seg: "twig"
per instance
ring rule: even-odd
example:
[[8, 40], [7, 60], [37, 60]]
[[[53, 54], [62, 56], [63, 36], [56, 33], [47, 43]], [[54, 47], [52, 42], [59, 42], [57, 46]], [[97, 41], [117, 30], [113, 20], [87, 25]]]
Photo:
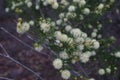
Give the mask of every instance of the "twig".
[[8, 57], [9, 55], [1, 43], [0, 44], [1, 49], [2, 48], [6, 55], [4, 55]]
[[0, 54], [0, 56], [2, 56], [8, 59], [9, 59], [17, 64], [18, 64], [24, 68], [32, 73], [36, 76], [41, 80], [43, 80], [42, 77], [40, 77], [38, 73], [34, 72], [33, 70], [28, 67], [24, 65], [18, 61], [11, 57], [10, 56], [6, 50], [2, 45], [1, 42], [0, 45], [3, 47], [1, 47], [4, 51], [6, 55], [4, 55]]
[[[47, 48], [49, 50], [56, 56], [58, 55], [55, 53], [55, 51], [51, 50], [51, 48], [47, 46], [45, 45], [47, 44], [42, 45]], [[28, 33], [27, 36], [27, 37], [33, 41], [37, 42], [38, 40], [33, 39]]]
[[15, 80], [13, 79], [12, 79], [4, 77], [0, 77], [0, 80], [2, 79], [3, 80]]
[[[0, 29], [4, 31], [4, 32], [8, 34], [15, 39], [27, 47], [37, 52], [39, 51], [37, 51], [32, 47], [21, 40], [6, 30], [5, 28], [1, 27], [0, 28]], [[41, 52], [38, 52], [42, 54], [50, 57], [48, 54], [45, 54]]]
[[[39, 6], [40, 13], [43, 19], [45, 18], [45, 17], [42, 11], [41, 6]], [[41, 0], [36, 0], [36, 5], [38, 5], [38, 3], [41, 3]]]
[[79, 63], [79, 67], [82, 71], [84, 75], [88, 78], [89, 78], [88, 74], [87, 73], [81, 65]]

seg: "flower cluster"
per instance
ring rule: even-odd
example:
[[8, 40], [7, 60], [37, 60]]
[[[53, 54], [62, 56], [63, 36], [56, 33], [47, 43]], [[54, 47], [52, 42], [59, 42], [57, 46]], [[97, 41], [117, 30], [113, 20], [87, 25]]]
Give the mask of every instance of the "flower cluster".
[[[26, 10], [26, 8], [32, 12], [30, 13], [32, 16], [33, 17], [28, 18], [27, 21], [24, 22], [21, 18], [18, 19], [17, 28], [17, 32], [20, 34], [22, 34], [30, 30], [30, 26], [34, 26], [32, 28], [38, 32], [38, 36], [40, 40], [39, 42], [34, 45], [35, 49], [35, 50], [40, 52], [44, 48], [40, 45], [46, 42], [45, 41], [47, 42], [49, 47], [56, 53], [55, 57], [53, 61], [53, 65], [55, 69], [59, 70], [61, 74], [61, 77], [66, 80], [71, 78], [72, 74], [73, 73], [70, 71], [74, 70], [71, 65], [75, 65], [77, 62], [86, 63], [89, 61], [90, 61], [91, 57], [96, 55], [97, 51], [102, 52], [101, 48], [103, 49], [105, 45], [102, 43], [105, 42], [102, 38], [102, 36], [100, 33], [102, 26], [102, 25], [98, 19], [104, 14], [107, 9], [109, 9], [114, 2], [114, 0], [104, 0], [98, 1], [92, 0], [94, 1], [88, 0], [70, 0], [72, 1], [64, 0], [60, 0], [59, 2], [56, 0], [20, 0], [13, 0], [8, 9], [8, 7], [4, 10], [7, 12], [10, 10], [12, 10], [16, 12], [16, 13], [23, 14]], [[44, 14], [42, 11], [41, 7], [46, 7], [51, 8], [56, 12], [58, 16], [56, 20], [55, 20], [50, 17], [46, 17], [49, 15]], [[98, 72], [100, 75], [104, 75], [106, 71], [106, 73], [111, 73], [111, 69], [109, 68], [104, 69], [100, 68]], [[120, 52], [118, 52], [113, 56], [120, 57]], [[96, 80], [93, 78], [91, 78], [87, 80]], [[33, 11], [37, 13], [33, 13], [34, 14], [33, 16], [32, 14]]]

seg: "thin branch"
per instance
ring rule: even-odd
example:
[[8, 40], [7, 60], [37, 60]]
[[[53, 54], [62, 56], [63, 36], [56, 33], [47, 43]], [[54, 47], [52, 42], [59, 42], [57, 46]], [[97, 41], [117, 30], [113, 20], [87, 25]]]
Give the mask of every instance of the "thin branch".
[[[47, 44], [42, 45], [47, 48], [47, 49], [51, 51], [51, 53], [55, 55], [56, 56], [58, 55], [54, 52], [56, 51], [51, 50], [51, 48], [47, 46], [45, 45]], [[36, 42], [39, 41], [34, 39], [29, 35], [31, 34], [27, 34], [27, 37], [32, 40]]]
[[[40, 13], [42, 18], [44, 19], [45, 17], [42, 11], [41, 6], [39, 6]], [[41, 1], [41, 0], [36, 0], [36, 4], [37, 6], [39, 2], [40, 5]]]
[[[0, 56], [2, 56], [8, 59], [9, 59], [17, 64], [18, 64], [24, 68], [32, 73], [36, 76], [41, 80], [43, 80], [42, 77], [40, 77], [38, 73], [34, 72], [33, 70], [26, 66], [21, 63], [13, 58], [9, 56], [8, 55], [9, 55], [6, 49], [2, 46], [2, 49], [4, 49], [4, 51], [7, 55], [4, 55], [0, 54]], [[2, 44], [1, 43], [1, 45], [2, 45]]]
[[9, 55], [1, 43], [0, 44], [1, 49], [2, 48], [8, 58]]
[[2, 79], [3, 80], [15, 80], [13, 79], [12, 79], [4, 77], [0, 77], [0, 80]]
[[9, 59], [17, 64], [18, 64], [27, 70], [31, 72], [40, 79], [43, 80], [41, 76], [39, 76], [39, 74], [35, 72], [31, 69], [28, 67], [24, 65], [18, 61], [11, 57], [8, 57], [8, 59]]
[[1, 27], [0, 28], [0, 29], [4, 31], [4, 32], [8, 34], [15, 39], [27, 47], [37, 52], [50, 57], [48, 54], [45, 54], [41, 52], [36, 51], [35, 49], [21, 40], [6, 30], [5, 28]]
[[84, 75], [88, 78], [89, 78], [89, 75], [88, 74], [81, 65], [82, 64], [78, 64], [79, 67], [82, 71]]

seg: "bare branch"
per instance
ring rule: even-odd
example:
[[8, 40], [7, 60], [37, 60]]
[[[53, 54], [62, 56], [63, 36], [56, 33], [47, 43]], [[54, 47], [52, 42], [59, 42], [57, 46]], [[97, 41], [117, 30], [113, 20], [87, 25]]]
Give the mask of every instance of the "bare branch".
[[0, 47], [2, 48], [8, 58], [9, 55], [6, 50], [0, 42]]
[[0, 77], [0, 80], [2, 79], [3, 80], [15, 80], [13, 79], [12, 79], [4, 77]]
[[50, 57], [49, 55], [41, 52], [36, 51], [35, 49], [21, 40], [6, 30], [5, 28], [1, 27], [0, 28], [0, 29], [4, 31], [4, 32], [8, 34], [15, 39], [27, 47], [39, 53]]
[[[32, 73], [41, 80], [45, 80], [40, 76], [39, 75], [39, 74], [35, 72], [31, 69], [28, 67], [24, 65], [18, 61], [11, 57], [6, 55], [2, 55], [2, 53], [0, 53], [0, 56], [4, 57], [16, 63], [17, 64], [18, 64], [24, 68]], [[7, 54], [9, 53], [5, 50]], [[5, 49], [4, 46], [3, 49]]]

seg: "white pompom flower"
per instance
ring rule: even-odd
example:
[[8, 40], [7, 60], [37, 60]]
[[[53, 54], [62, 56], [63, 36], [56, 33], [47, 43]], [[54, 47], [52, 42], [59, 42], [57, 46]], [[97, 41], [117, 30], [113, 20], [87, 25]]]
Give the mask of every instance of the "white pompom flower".
[[96, 32], [92, 32], [91, 37], [93, 37], [93, 38], [97, 36], [97, 33]]
[[29, 24], [32, 26], [35, 24], [33, 20], [32, 20], [28, 22], [30, 23]]
[[26, 22], [22, 23], [21, 25], [20, 21], [17, 25], [17, 32], [20, 34], [22, 34], [26, 32], [30, 29], [30, 25]]
[[68, 59], [69, 58], [68, 54], [64, 51], [63, 51], [59, 53], [60, 58], [64, 59]]
[[68, 7], [68, 11], [71, 12], [75, 11], [76, 7], [75, 9], [75, 6], [72, 5]]
[[102, 10], [104, 7], [104, 3], [103, 5], [102, 3], [98, 5], [98, 10]]
[[82, 45], [78, 45], [77, 47], [81, 52], [84, 48], [84, 45], [80, 44]]
[[75, 39], [75, 42], [81, 44], [85, 41], [84, 38], [80, 37], [79, 37]]
[[80, 61], [83, 63], [87, 63], [89, 61], [90, 55], [85, 53], [82, 53], [80, 56]]
[[67, 25], [65, 28], [66, 31], [68, 32], [73, 28], [69, 25]]
[[62, 33], [59, 31], [55, 31], [54, 36], [57, 37], [61, 35]]
[[85, 5], [86, 3], [86, 1], [84, 0], [80, 0], [79, 3], [79, 5], [80, 7]]
[[80, 1], [78, 0], [73, 0], [73, 2], [78, 3]]
[[57, 25], [61, 25], [62, 21], [61, 19], [57, 20], [56, 23]]
[[53, 9], [57, 9], [59, 6], [59, 5], [56, 1], [52, 6]]
[[32, 6], [32, 2], [29, 1], [27, 4], [27, 7], [31, 8], [30, 7]]
[[115, 57], [120, 58], [120, 52], [117, 52], [113, 55], [115, 55]]
[[93, 42], [93, 46], [96, 50], [97, 49], [100, 47], [100, 43], [98, 41], [94, 40], [91, 42]]
[[101, 68], [101, 70], [100, 68], [98, 72], [99, 74], [100, 75], [104, 75], [105, 74], [105, 70]]
[[96, 80], [93, 78], [89, 78], [91, 79], [87, 79], [90, 80]]
[[73, 36], [75, 38], [79, 37], [81, 34], [81, 30], [79, 28], [75, 28], [70, 31], [70, 32]]
[[61, 73], [61, 77], [66, 80], [70, 78], [71, 76], [71, 74], [69, 70], [63, 70]]
[[44, 48], [40, 45], [36, 46], [35, 45], [35, 50], [39, 52], [41, 52], [43, 49]]
[[60, 41], [65, 42], [68, 40], [68, 36], [65, 34], [61, 34], [63, 35], [58, 36]]
[[106, 68], [106, 71], [109, 75], [111, 73], [111, 69], [110, 68]]
[[47, 23], [41, 23], [40, 27], [42, 28], [40, 29], [44, 31], [42, 32], [49, 32], [50, 28], [50, 25]]
[[53, 65], [55, 69], [61, 69], [63, 65], [63, 64], [62, 60], [57, 58], [57, 60], [56, 58], [53, 62]]
[[40, 6], [38, 5], [36, 5], [35, 8], [37, 10], [39, 10]]
[[5, 8], [5, 12], [9, 12], [10, 9], [9, 8]]
[[85, 8], [83, 11], [83, 12], [85, 15], [89, 15], [90, 13], [90, 9], [89, 8]]

